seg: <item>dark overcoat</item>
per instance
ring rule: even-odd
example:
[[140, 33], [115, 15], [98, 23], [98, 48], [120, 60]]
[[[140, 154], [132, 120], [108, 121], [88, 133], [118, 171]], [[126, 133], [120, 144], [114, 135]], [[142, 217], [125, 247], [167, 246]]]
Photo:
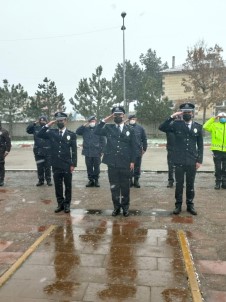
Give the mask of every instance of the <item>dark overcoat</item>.
[[104, 148], [106, 144], [106, 138], [102, 136], [97, 135], [94, 133], [96, 126], [94, 127], [86, 127], [83, 125], [76, 130], [76, 134], [78, 135], [82, 135], [83, 137], [82, 155], [89, 157], [100, 157], [103, 152]]
[[133, 128], [128, 125], [124, 124], [123, 131], [121, 132], [117, 129], [115, 124], [105, 124], [104, 122], [100, 122], [96, 127], [95, 134], [105, 136], [107, 140], [107, 143], [104, 150], [104, 154], [102, 162], [109, 166], [121, 168], [129, 168], [130, 164], [135, 162], [136, 152], [135, 154], [136, 146], [136, 141], [135, 134]]
[[173, 161], [175, 165], [193, 165], [197, 163], [202, 163], [203, 159], [203, 142], [202, 125], [194, 121], [192, 121], [191, 129], [188, 128], [183, 120], [174, 120], [171, 118], [169, 118], [159, 126], [159, 130], [166, 132], [173, 132], [175, 136], [174, 144]]
[[46, 139], [49, 139], [51, 146], [51, 159], [53, 168], [60, 169], [67, 171], [69, 171], [71, 166], [77, 167], [77, 143], [76, 134], [70, 130], [66, 129], [62, 138], [59, 134], [59, 130], [57, 129], [49, 129], [48, 127], [44, 126], [43, 126], [37, 135], [38, 137]]

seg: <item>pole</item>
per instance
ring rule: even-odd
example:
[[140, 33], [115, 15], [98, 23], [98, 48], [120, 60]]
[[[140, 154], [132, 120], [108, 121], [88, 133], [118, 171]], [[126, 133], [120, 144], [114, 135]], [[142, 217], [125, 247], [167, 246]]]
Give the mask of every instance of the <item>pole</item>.
[[124, 12], [122, 12], [121, 15], [123, 19], [123, 26], [122, 24], [121, 30], [123, 30], [123, 101], [125, 110], [127, 111], [126, 93], [126, 89], [125, 76], [125, 67], [126, 69], [125, 64], [125, 31], [126, 27], [124, 25], [124, 19], [126, 15], [126, 13]]

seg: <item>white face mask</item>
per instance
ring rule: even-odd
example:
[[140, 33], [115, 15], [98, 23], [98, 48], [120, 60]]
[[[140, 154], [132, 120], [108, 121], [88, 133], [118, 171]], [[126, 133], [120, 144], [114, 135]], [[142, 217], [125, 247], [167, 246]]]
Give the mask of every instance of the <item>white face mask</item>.
[[89, 122], [89, 126], [93, 128], [94, 126], [95, 128], [96, 123], [95, 122], [91, 122], [90, 124]]
[[129, 124], [133, 125], [134, 124], [137, 122], [134, 120], [130, 120]]

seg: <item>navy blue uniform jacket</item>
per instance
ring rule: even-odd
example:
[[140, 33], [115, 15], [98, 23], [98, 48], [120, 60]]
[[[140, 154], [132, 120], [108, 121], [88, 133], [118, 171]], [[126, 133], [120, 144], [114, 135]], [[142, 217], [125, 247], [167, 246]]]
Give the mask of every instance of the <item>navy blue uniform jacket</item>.
[[102, 162], [110, 166], [120, 168], [129, 168], [130, 164], [135, 162], [136, 153], [136, 141], [135, 134], [133, 128], [125, 124], [124, 123], [123, 131], [119, 134], [118, 130], [115, 124], [105, 124], [104, 122], [100, 122], [96, 127], [95, 134], [99, 135], [106, 136], [107, 140], [106, 146], [104, 150], [104, 154]]
[[173, 160], [174, 164], [179, 165], [177, 164], [186, 165], [193, 165], [197, 162], [202, 164], [203, 158], [203, 142], [202, 125], [196, 122], [192, 121], [191, 129], [190, 131], [183, 120], [174, 120], [171, 118], [169, 118], [159, 126], [159, 130], [166, 132], [173, 132], [175, 136], [174, 145]]
[[26, 132], [29, 134], [33, 134], [34, 138], [34, 146], [33, 150], [35, 155], [46, 156], [44, 155], [50, 154], [50, 149], [51, 147], [50, 142], [48, 139], [44, 139], [37, 136], [37, 135], [43, 126], [39, 125], [37, 125], [34, 123], [27, 125]]
[[52, 164], [53, 168], [55, 168], [69, 171], [71, 166], [77, 167], [77, 145], [76, 134], [70, 130], [66, 129], [64, 134], [63, 137], [60, 137], [58, 129], [51, 129], [45, 126], [41, 128], [41, 129], [37, 135], [38, 137], [48, 139], [50, 140], [51, 148], [51, 154]]
[[146, 133], [143, 127], [137, 124], [133, 124], [135, 125], [129, 125], [134, 129], [136, 140], [136, 155], [137, 157], [141, 157], [142, 155], [142, 151], [145, 151], [146, 153], [147, 147], [147, 140]]
[[102, 136], [96, 135], [94, 132], [96, 126], [92, 128], [91, 127], [87, 127], [83, 125], [76, 130], [76, 134], [78, 135], [82, 135], [83, 137], [83, 144], [82, 155], [90, 157], [100, 157], [106, 144], [106, 138]]

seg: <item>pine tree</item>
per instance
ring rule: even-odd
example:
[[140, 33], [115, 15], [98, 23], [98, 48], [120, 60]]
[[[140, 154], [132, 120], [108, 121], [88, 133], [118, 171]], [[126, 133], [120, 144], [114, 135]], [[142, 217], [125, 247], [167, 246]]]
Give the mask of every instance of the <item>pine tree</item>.
[[15, 85], [13, 83], [12, 87], [8, 82], [8, 80], [4, 79], [3, 82], [3, 87], [0, 87], [0, 115], [2, 120], [8, 122], [9, 124], [9, 132], [11, 136], [13, 135], [12, 131], [14, 122], [23, 120], [26, 116], [25, 110], [24, 109], [28, 100], [28, 95], [21, 84]]
[[55, 112], [60, 111], [65, 111], [65, 101], [64, 97], [62, 93], [58, 94], [56, 86], [54, 81], [49, 80], [46, 76], [43, 81], [43, 84], [39, 84], [37, 92], [36, 92], [34, 97], [30, 97], [30, 101], [26, 109], [27, 114], [30, 118], [37, 119], [39, 116], [44, 115], [51, 119]]
[[115, 98], [112, 91], [111, 86], [111, 82], [106, 80], [106, 78], [102, 78], [102, 72], [103, 70], [101, 66], [96, 68], [96, 73], [92, 75], [90, 79], [85, 78], [80, 81], [74, 97], [69, 100], [72, 105], [74, 110], [78, 113], [87, 118], [91, 115], [96, 115], [97, 119], [99, 119], [108, 115], [112, 107], [115, 102]]

